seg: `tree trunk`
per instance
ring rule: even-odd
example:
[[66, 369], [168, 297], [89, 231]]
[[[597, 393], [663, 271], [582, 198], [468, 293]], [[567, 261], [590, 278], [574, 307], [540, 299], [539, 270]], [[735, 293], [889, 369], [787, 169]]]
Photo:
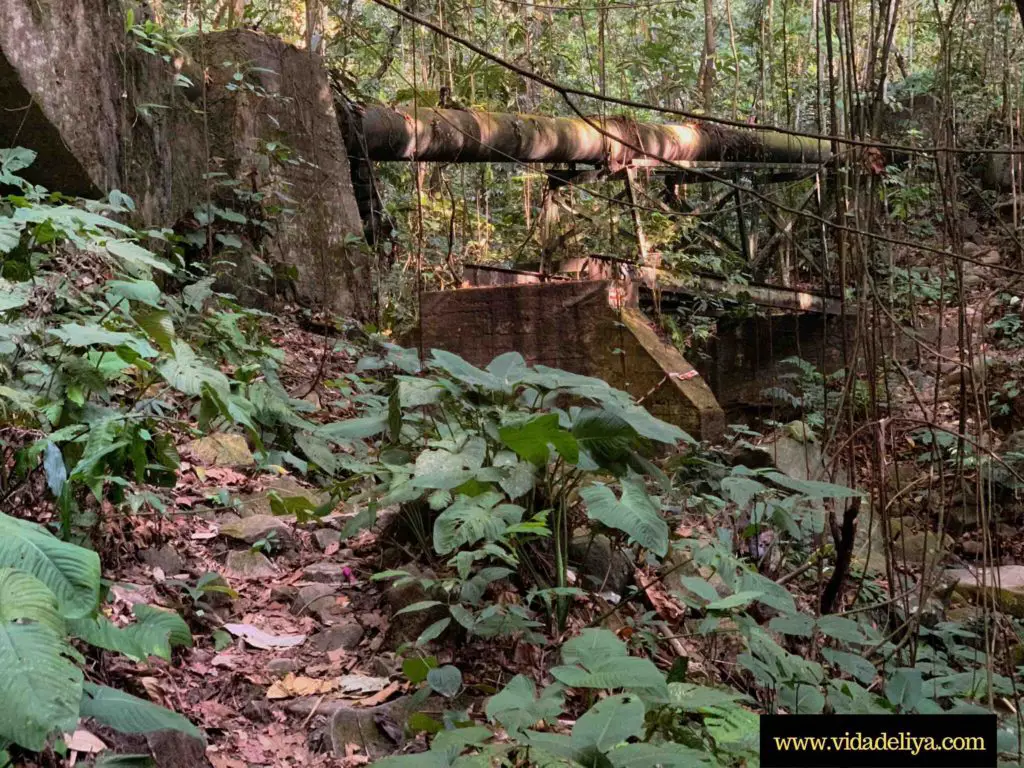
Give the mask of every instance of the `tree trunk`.
[[[692, 161], [758, 163], [825, 163], [832, 156], [827, 142], [788, 135], [768, 128], [738, 129], [705, 122], [678, 124], [640, 123], [625, 117], [592, 118], [588, 119], [480, 112], [463, 110], [422, 108], [414, 114], [377, 105], [351, 117], [361, 125], [343, 127], [351, 156], [381, 161], [497, 162], [578, 163], [606, 165], [614, 170], [630, 165], [660, 166], [665, 159], [674, 163]], [[605, 136], [595, 125], [622, 141]]]

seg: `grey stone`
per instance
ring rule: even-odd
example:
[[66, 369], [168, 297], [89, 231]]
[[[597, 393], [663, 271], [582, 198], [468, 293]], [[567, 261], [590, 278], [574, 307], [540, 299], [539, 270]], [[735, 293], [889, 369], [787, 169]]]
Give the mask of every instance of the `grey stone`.
[[404, 742], [404, 725], [412, 709], [411, 697], [404, 697], [375, 707], [365, 708], [342, 706], [335, 710], [328, 725], [327, 734], [333, 755], [344, 758], [348, 744], [358, 744], [372, 760], [377, 760], [397, 750]]
[[323, 608], [334, 604], [334, 598], [337, 592], [334, 586], [323, 584], [312, 584], [299, 589], [291, 608], [292, 614], [299, 615], [306, 613], [316, 616]]
[[168, 576], [179, 574], [184, 571], [184, 562], [182, 558], [172, 546], [167, 544], [155, 549], [146, 549], [141, 554], [142, 559], [145, 564], [152, 568], [159, 568]]
[[267, 671], [273, 674], [283, 676], [289, 673], [293, 673], [298, 672], [301, 666], [297, 659], [289, 658], [276, 658], [269, 661], [267, 665]]
[[225, 565], [231, 575], [246, 579], [269, 579], [279, 574], [267, 557], [260, 552], [248, 550], [228, 552]]
[[220, 534], [252, 545], [261, 540], [266, 540], [269, 534], [273, 533], [273, 546], [279, 549], [286, 549], [294, 545], [295, 537], [291, 527], [281, 518], [264, 515], [257, 515], [239, 519], [237, 522], [230, 522], [220, 526]]
[[318, 546], [322, 551], [327, 549], [332, 544], [340, 543], [340, 532], [329, 528], [319, 528], [314, 533], [314, 538]]
[[622, 595], [632, 582], [635, 568], [633, 563], [621, 550], [613, 548], [611, 540], [606, 536], [597, 534], [592, 541], [590, 536], [574, 538], [570, 544], [568, 553], [570, 565], [577, 566], [581, 587], [600, 592], [610, 591]]
[[341, 564], [327, 561], [321, 561], [306, 567], [303, 572], [303, 580], [326, 584], [340, 584], [345, 583], [344, 573], [346, 566]]
[[425, 629], [435, 622], [449, 615], [447, 609], [444, 605], [434, 606], [425, 610], [396, 615], [401, 610], [415, 603], [431, 599], [444, 600], [444, 595], [440, 588], [425, 588], [420, 579], [434, 579], [434, 574], [428, 570], [420, 571], [415, 565], [407, 565], [399, 569], [410, 573], [414, 578], [403, 584], [402, 579], [398, 579], [385, 591], [385, 601], [393, 612], [384, 640], [384, 647], [389, 650], [393, 650], [405, 643], [414, 642]]
[[324, 653], [340, 649], [350, 650], [358, 646], [364, 634], [362, 626], [354, 622], [346, 622], [328, 628], [312, 636], [309, 642], [313, 649]]
[[261, 483], [264, 487], [259, 491], [241, 496], [241, 504], [239, 508], [239, 514], [244, 517], [256, 515], [273, 515], [270, 493], [275, 492], [282, 500], [297, 497], [301, 497], [306, 499], [315, 506], [319, 506], [328, 501], [329, 495], [320, 491], [303, 486], [293, 477], [289, 475], [273, 476]]
[[985, 599], [990, 600], [999, 610], [1016, 618], [1024, 618], [1024, 565], [1011, 565], [985, 569], [956, 569], [947, 571], [946, 576], [956, 582], [956, 592], [973, 603], [978, 603]]

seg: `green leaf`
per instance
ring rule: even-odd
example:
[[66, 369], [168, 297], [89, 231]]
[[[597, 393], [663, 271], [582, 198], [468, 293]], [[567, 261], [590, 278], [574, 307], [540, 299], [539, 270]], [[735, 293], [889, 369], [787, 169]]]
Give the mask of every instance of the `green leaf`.
[[204, 384], [208, 386], [224, 399], [230, 394], [230, 383], [225, 375], [197, 356], [190, 346], [178, 338], [172, 341], [173, 358], [160, 365], [159, 371], [170, 386], [187, 395], [200, 398]]
[[642, 733], [644, 724], [645, 710], [643, 703], [637, 696], [629, 694], [619, 694], [601, 700], [577, 720], [572, 730], [571, 738], [574, 748], [581, 751], [594, 748], [600, 752], [606, 752], [622, 742]]
[[438, 637], [444, 632], [451, 623], [452, 619], [447, 617], [434, 622], [420, 634], [415, 643], [416, 647], [422, 647]]
[[27, 572], [47, 586], [57, 599], [61, 614], [68, 619], [86, 616], [95, 610], [99, 602], [100, 560], [95, 552], [61, 541], [39, 526], [0, 513], [0, 567], [7, 566]]
[[106, 243], [106, 248], [108, 252], [119, 259], [133, 273], [142, 275], [147, 274], [149, 267], [169, 274], [173, 273], [173, 268], [165, 261], [157, 257], [146, 249], [130, 241], [124, 240], [111, 240]]
[[452, 665], [445, 665], [439, 668], [429, 670], [427, 677], [427, 682], [430, 688], [435, 692], [447, 698], [452, 698], [458, 694], [462, 686], [462, 675], [460, 670], [456, 667]]
[[511, 734], [519, 734], [527, 728], [535, 726], [539, 721], [550, 722], [556, 720], [563, 708], [564, 698], [561, 685], [548, 686], [538, 699], [534, 682], [524, 675], [516, 675], [503, 690], [489, 699], [486, 706], [486, 715], [491, 722], [498, 721]]
[[344, 443], [356, 440], [360, 440], [378, 435], [385, 431], [388, 426], [387, 414], [383, 413], [375, 416], [366, 416], [327, 424], [319, 428], [316, 432], [319, 436], [332, 441]]
[[710, 603], [705, 607], [710, 611], [724, 611], [748, 606], [763, 594], [758, 591], [742, 591]]
[[680, 576], [679, 580], [682, 586], [699, 597], [709, 602], [713, 602], [719, 600], [719, 594], [715, 587], [706, 580], [702, 578], [693, 576]]
[[886, 698], [903, 713], [909, 713], [917, 706], [922, 697], [923, 689], [923, 680], [921, 671], [914, 668], [901, 667], [894, 669], [886, 682], [885, 691]]
[[581, 451], [586, 452], [598, 466], [621, 476], [627, 469], [627, 462], [633, 451], [633, 447], [639, 437], [635, 429], [617, 414], [607, 410], [592, 408], [585, 408], [578, 413], [573, 421], [572, 431]]
[[172, 352], [175, 335], [175, 329], [169, 312], [158, 309], [146, 311], [138, 311], [133, 314], [133, 318], [163, 352]]
[[443, 350], [433, 349], [431, 352], [434, 363], [460, 382], [467, 385], [493, 391], [503, 389], [495, 376], [472, 365], [457, 355]]
[[426, 680], [429, 672], [437, 667], [437, 660], [435, 656], [425, 658], [417, 657], [410, 657], [405, 660], [402, 665], [402, 671], [406, 678], [413, 684], [418, 684]]
[[188, 626], [176, 612], [139, 603], [132, 608], [138, 621], [123, 627], [115, 625], [103, 616], [74, 620], [69, 629], [74, 635], [95, 646], [120, 653], [140, 661], [152, 656], [170, 661], [173, 647], [192, 647], [192, 637]]
[[775, 616], [769, 623], [769, 628], [774, 631], [794, 636], [805, 637], [812, 637], [814, 628], [814, 618], [803, 614], [794, 614], [787, 616]]
[[599, 663], [589, 662], [585, 671], [579, 667], [559, 666], [551, 669], [552, 677], [567, 686], [581, 688], [612, 689], [624, 688], [631, 690], [649, 689], [658, 691], [667, 697], [667, 690], [664, 675], [649, 659], [629, 656], [622, 658]]
[[641, 436], [659, 442], [672, 445], [682, 442], [693, 445], [697, 442], [687, 433], [677, 426], [656, 418], [641, 406], [632, 404], [606, 403], [605, 408], [616, 415], [628, 424]]
[[503, 498], [497, 492], [489, 492], [476, 497], [460, 495], [453, 504], [436, 518], [433, 529], [434, 550], [439, 554], [449, 554], [459, 547], [474, 544], [481, 540], [492, 541], [498, 539], [509, 525], [520, 522], [524, 508], [510, 504], [494, 505]]
[[576, 464], [579, 458], [579, 448], [573, 435], [560, 427], [558, 415], [553, 413], [542, 415], [514, 424], [504, 426], [499, 429], [499, 435], [504, 444], [514, 451], [522, 458], [538, 466], [546, 465], [549, 458], [549, 444], [555, 447], [556, 451], [570, 464]]
[[670, 704], [686, 712], [699, 713], [704, 713], [719, 707], [735, 705], [736, 702], [747, 701], [747, 697], [734, 691], [715, 688], [688, 683], [669, 683], [668, 687]]
[[162, 295], [160, 288], [153, 282], [149, 280], [110, 280], [105, 285], [108, 303], [114, 305], [117, 301], [126, 299], [155, 308], [159, 308]]
[[710, 754], [676, 743], [655, 744], [647, 743], [631, 743], [616, 748], [607, 753], [606, 757], [613, 768], [650, 768], [654, 766], [661, 768], [684, 768], [717, 765]]
[[830, 648], [822, 648], [821, 651], [824, 658], [842, 671], [867, 685], [873, 682], [877, 673], [876, 669], [872, 663], [863, 657], [855, 654]]
[[72, 650], [61, 635], [42, 623], [24, 623], [0, 622], [0, 702], [0, 743], [11, 741], [31, 751], [41, 751], [51, 735], [73, 731], [78, 721], [82, 686], [82, 673], [71, 660]]
[[444, 605], [440, 601], [434, 600], [425, 600], [416, 602], [405, 607], [393, 614], [395, 616], [422, 611], [440, 605]]
[[862, 491], [844, 486], [818, 481], [804, 480], [791, 477], [778, 472], [768, 472], [763, 475], [772, 482], [783, 487], [801, 494], [811, 499], [842, 499], [858, 497], [863, 495]]
[[867, 644], [871, 641], [866, 637], [860, 625], [855, 621], [845, 617], [834, 615], [823, 615], [817, 621], [817, 626], [822, 633], [828, 636], [845, 642], [857, 644]]
[[110, 346], [120, 346], [130, 342], [134, 339], [130, 333], [110, 331], [98, 325], [84, 325], [76, 323], [66, 323], [56, 329], [52, 329], [47, 332], [64, 342], [67, 346], [75, 348], [97, 345]]
[[[28, 303], [32, 290], [32, 282], [12, 283], [0, 277], [0, 312], [21, 308]], [[3, 241], [3, 229], [0, 229], [0, 253], [4, 253], [2, 249]], [[0, 217], [0, 225], [5, 220]]]
[[581, 489], [579, 493], [586, 506], [588, 517], [627, 534], [630, 540], [664, 558], [668, 550], [668, 526], [660, 516], [658, 508], [647, 494], [640, 479], [626, 478], [621, 481], [622, 495], [618, 500], [611, 489], [602, 485], [594, 485]]
[[579, 635], [573, 637], [564, 643], [562, 647], [562, 663], [569, 665], [578, 664], [586, 666], [593, 664], [600, 664], [608, 660], [628, 657], [628, 648], [614, 633], [606, 629], [588, 628], [582, 630]]
[[56, 597], [46, 585], [28, 573], [8, 567], [0, 568], [0, 623], [8, 623], [26, 621], [41, 624], [54, 631], [58, 636], [63, 637], [66, 631], [64, 620], [59, 611]]
[[91, 717], [103, 724], [123, 733], [148, 733], [160, 730], [176, 730], [205, 742], [201, 731], [181, 715], [145, 700], [115, 689], [86, 682], [84, 686], [80, 711], [82, 717]]

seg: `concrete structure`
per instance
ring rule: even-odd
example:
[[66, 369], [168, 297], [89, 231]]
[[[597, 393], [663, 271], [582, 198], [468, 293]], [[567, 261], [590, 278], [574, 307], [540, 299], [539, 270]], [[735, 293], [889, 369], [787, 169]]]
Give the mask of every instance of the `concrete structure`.
[[673, 346], [663, 341], [637, 308], [630, 305], [624, 284], [608, 281], [558, 281], [549, 283], [506, 285], [424, 293], [421, 302], [421, 349], [444, 348], [481, 367], [506, 351], [519, 351], [530, 364], [542, 364], [580, 374], [600, 377], [638, 399], [653, 415], [682, 427], [697, 439], [716, 440], [722, 436], [725, 424], [723, 412], [704, 380]]

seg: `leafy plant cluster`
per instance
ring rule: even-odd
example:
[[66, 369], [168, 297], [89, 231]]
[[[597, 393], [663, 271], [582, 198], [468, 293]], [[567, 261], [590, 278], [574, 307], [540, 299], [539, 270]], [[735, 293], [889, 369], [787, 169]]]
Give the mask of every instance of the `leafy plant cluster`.
[[[601, 380], [540, 366], [528, 367], [518, 353], [504, 354], [482, 370], [447, 352], [436, 350], [422, 369], [414, 356], [392, 347], [381, 360], [364, 360], [364, 368], [394, 364], [406, 372], [395, 375], [386, 397], [381, 393], [359, 418], [329, 426], [333, 438], [380, 438], [348, 467], [373, 483], [353, 500], [367, 507], [355, 526], [373, 523], [377, 509], [398, 506], [398, 528], [410, 532], [414, 542], [450, 567], [454, 576], [435, 585], [447, 596], [446, 601], [430, 600], [407, 610], [423, 610], [444, 604], [451, 616], [438, 620], [420, 639], [421, 644], [439, 635], [453, 620], [473, 634], [485, 636], [537, 628], [528, 606], [535, 601], [555, 606], [559, 624], [564, 623], [568, 597], [576, 592], [568, 580], [568, 549], [578, 531], [606, 531], [627, 545], [664, 557], [668, 549], [669, 529], [660, 514], [660, 501], [646, 492], [645, 476], [668, 480], [642, 453], [649, 443], [673, 444], [690, 439], [682, 430], [655, 418]], [[483, 599], [489, 585], [516, 574], [530, 589], [524, 604], [487, 605]], [[393, 571], [380, 577], [411, 578], [408, 574]]]
[[89, 718], [127, 734], [172, 729], [202, 738], [200, 731], [180, 715], [122, 691], [86, 681], [81, 668], [86, 660], [70, 641], [75, 638], [95, 648], [117, 652], [139, 662], [153, 656], [170, 661], [173, 647], [193, 645], [189, 628], [177, 613], [140, 603], [134, 606], [135, 621], [127, 626], [117, 626], [102, 613], [100, 562], [95, 552], [58, 539], [41, 527], [0, 513], [0, 670], [0, 762], [11, 758], [4, 750], [11, 745], [39, 752], [52, 741], [75, 731], [80, 718]]

